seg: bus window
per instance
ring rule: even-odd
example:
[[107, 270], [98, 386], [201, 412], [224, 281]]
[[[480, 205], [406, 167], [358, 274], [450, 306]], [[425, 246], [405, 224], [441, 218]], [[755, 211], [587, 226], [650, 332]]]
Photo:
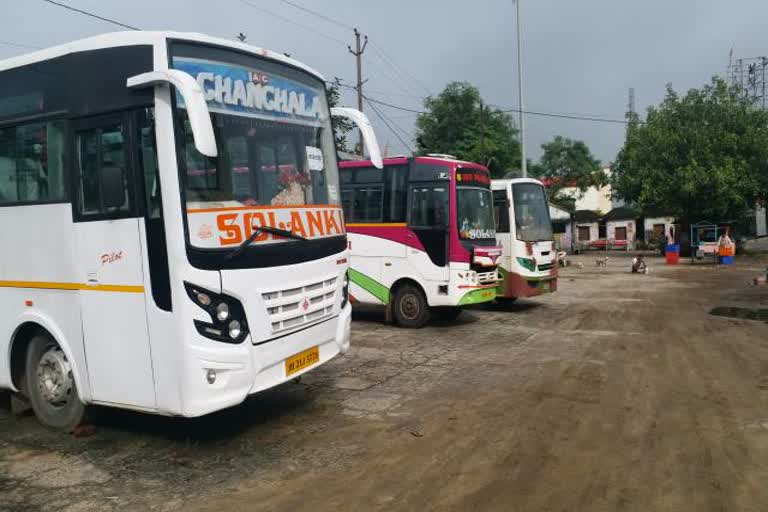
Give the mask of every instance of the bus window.
[[347, 204], [345, 213], [349, 222], [382, 222], [383, 218], [383, 190], [381, 186], [369, 185], [344, 191], [342, 197], [342, 202]]
[[387, 178], [387, 185], [389, 197], [389, 201], [388, 222], [405, 222], [407, 209], [407, 190], [408, 166], [392, 166], [387, 168], [388, 177]]
[[[129, 211], [129, 204], [126, 173], [125, 146], [122, 125], [118, 123], [108, 126], [79, 131], [76, 136], [76, 150], [78, 166], [80, 187], [80, 214], [89, 215]], [[115, 167], [122, 170], [125, 187], [125, 199], [122, 206], [108, 212], [107, 208], [103, 205], [101, 189], [101, 170], [106, 167]]]
[[533, 242], [534, 241], [547, 241], [553, 239], [551, 222], [549, 215], [549, 208], [545, 191], [543, 187], [537, 183], [515, 183], [513, 187], [513, 195], [516, 236], [518, 240]]
[[205, 156], [196, 151], [191, 130], [191, 126], [188, 119], [184, 118], [183, 125], [184, 153], [186, 158], [187, 180], [187, 188], [191, 190], [217, 190], [219, 186], [215, 160]]
[[493, 213], [491, 189], [478, 187], [456, 186], [456, 212], [460, 238], [465, 240], [484, 239], [490, 239], [495, 238], [495, 226]]
[[246, 138], [242, 136], [240, 137], [232, 137], [226, 141], [227, 149], [227, 153], [229, 157], [228, 165], [231, 171], [231, 175], [233, 195], [236, 199], [242, 201], [246, 199], [250, 196], [251, 182], [251, 168], [249, 162], [248, 148]]
[[63, 163], [64, 143], [64, 123], [57, 121], [46, 123], [34, 123], [27, 125], [0, 129], [0, 203], [51, 201], [64, 200], [65, 192]]
[[448, 222], [448, 190], [446, 185], [428, 186], [422, 185], [411, 188], [410, 225], [415, 226], [429, 228], [444, 228]]
[[499, 233], [510, 233], [509, 207], [508, 203], [506, 190], [494, 190], [493, 193], [494, 205], [496, 224], [496, 231]]

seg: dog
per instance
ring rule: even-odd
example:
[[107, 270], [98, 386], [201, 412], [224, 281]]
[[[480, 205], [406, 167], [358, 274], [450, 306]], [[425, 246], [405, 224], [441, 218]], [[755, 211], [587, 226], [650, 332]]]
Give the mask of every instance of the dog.
[[605, 257], [597, 259], [596, 260], [596, 266], [599, 267], [607, 267], [608, 257], [609, 256], [605, 256]]

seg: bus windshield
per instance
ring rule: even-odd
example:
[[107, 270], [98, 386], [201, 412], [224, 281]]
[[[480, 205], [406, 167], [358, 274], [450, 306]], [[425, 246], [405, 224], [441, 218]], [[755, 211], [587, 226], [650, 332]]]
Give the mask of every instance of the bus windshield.
[[[344, 231], [338, 200], [338, 173], [331, 121], [323, 84], [319, 79], [293, 68], [253, 57], [248, 64], [236, 64], [174, 56], [173, 65], [195, 77], [206, 95], [217, 141], [218, 157], [210, 158], [199, 153], [195, 147], [191, 129], [181, 98], [177, 96], [177, 132], [182, 138], [179, 148], [189, 233], [190, 245], [203, 248], [237, 247], [253, 233], [253, 227], [262, 225], [292, 231], [304, 239], [343, 235]], [[253, 244], [287, 242], [289, 238], [263, 233], [254, 239]]]
[[494, 239], [496, 235], [493, 213], [493, 200], [491, 191], [486, 188], [458, 186], [456, 190], [459, 237], [466, 240], [483, 239]]
[[536, 183], [515, 183], [513, 187], [513, 198], [516, 232], [516, 239], [529, 242], [538, 241], [548, 241], [553, 239], [548, 203], [544, 187]]

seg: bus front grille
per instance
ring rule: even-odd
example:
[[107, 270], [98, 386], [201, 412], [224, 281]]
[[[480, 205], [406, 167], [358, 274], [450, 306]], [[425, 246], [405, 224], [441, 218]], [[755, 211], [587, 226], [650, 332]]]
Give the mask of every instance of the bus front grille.
[[483, 284], [495, 284], [498, 280], [498, 271], [496, 270], [486, 272], [478, 272], [477, 277], [478, 283]]
[[273, 334], [277, 334], [287, 331], [294, 330], [321, 320], [332, 315], [337, 289], [337, 277], [332, 277], [327, 279], [299, 287], [262, 293]]

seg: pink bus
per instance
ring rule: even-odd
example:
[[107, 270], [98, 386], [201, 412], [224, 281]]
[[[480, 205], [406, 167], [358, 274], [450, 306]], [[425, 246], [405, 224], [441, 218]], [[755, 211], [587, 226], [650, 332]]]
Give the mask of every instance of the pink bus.
[[497, 245], [490, 175], [488, 169], [478, 164], [461, 161], [446, 155], [432, 155], [424, 157], [399, 157], [384, 159], [384, 169], [377, 169], [368, 161], [340, 162], [341, 195], [350, 247], [350, 276], [352, 302], [386, 306], [387, 316], [403, 327], [421, 327], [433, 316], [446, 319], [455, 318], [465, 306], [495, 300], [498, 281], [497, 263], [502, 249]]

